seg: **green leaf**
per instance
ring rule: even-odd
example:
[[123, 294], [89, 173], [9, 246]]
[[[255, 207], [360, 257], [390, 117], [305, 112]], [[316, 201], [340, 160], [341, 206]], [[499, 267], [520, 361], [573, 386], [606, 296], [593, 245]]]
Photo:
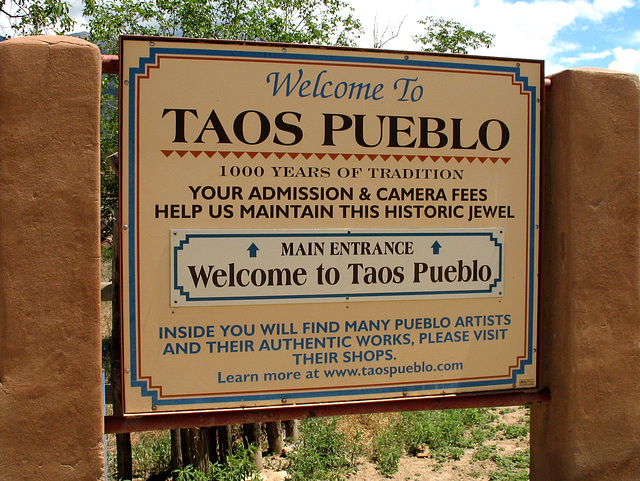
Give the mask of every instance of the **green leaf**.
[[466, 28], [458, 22], [430, 16], [427, 16], [425, 19], [417, 22], [425, 26], [425, 34], [412, 37], [414, 41], [421, 45], [421, 50], [431, 52], [467, 54], [470, 49], [475, 50], [479, 48], [492, 46], [492, 40], [496, 36], [485, 31], [477, 32]]

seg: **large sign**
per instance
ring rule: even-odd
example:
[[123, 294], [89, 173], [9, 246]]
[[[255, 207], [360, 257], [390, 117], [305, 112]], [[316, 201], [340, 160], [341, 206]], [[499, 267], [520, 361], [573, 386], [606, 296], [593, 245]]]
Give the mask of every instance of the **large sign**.
[[536, 386], [538, 212], [542, 62], [461, 56], [150, 38], [124, 37], [121, 44], [121, 208], [123, 292], [124, 403], [126, 414], [352, 401], [532, 388]]

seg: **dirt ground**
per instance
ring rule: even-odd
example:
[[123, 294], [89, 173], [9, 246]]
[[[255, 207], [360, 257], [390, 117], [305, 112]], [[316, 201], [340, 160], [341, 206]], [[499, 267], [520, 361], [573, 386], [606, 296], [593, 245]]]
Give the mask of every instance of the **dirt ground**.
[[[480, 460], [474, 459], [477, 449], [468, 448], [460, 460], [448, 460], [440, 464], [429, 455], [428, 450], [415, 456], [406, 455], [401, 458], [398, 471], [390, 478], [379, 473], [374, 463], [365, 457], [360, 458], [357, 471], [347, 479], [351, 481], [490, 481], [494, 479], [519, 481], [528, 477], [513, 477], [503, 472], [501, 476], [495, 477], [500, 468], [490, 459]], [[495, 437], [485, 441], [484, 446], [495, 446], [495, 452], [503, 456], [511, 456], [515, 453], [526, 451], [529, 447], [529, 436], [509, 437], [498, 431]], [[373, 439], [373, 432], [385, 423], [375, 416], [364, 421], [356, 416], [345, 416], [341, 429], [346, 432], [361, 431], [364, 435], [360, 438], [364, 441]], [[524, 426], [528, 415], [528, 410], [523, 407], [510, 407], [492, 409], [499, 419], [491, 424], [506, 426]], [[266, 468], [260, 473], [263, 481], [285, 481], [287, 474], [285, 470], [287, 463], [286, 457], [265, 455], [264, 462]], [[109, 450], [110, 458], [115, 462], [115, 437], [110, 434]], [[138, 443], [141, 433], [134, 433], [132, 437], [134, 444]], [[134, 478], [139, 481], [154, 479], [145, 477]], [[285, 451], [294, 449], [292, 445], [287, 445]]]
[[[473, 459], [475, 449], [467, 449], [460, 460], [451, 460], [441, 464], [429, 456], [427, 451], [416, 456], [403, 456], [400, 461], [398, 470], [393, 477], [386, 477], [377, 471], [375, 464], [364, 458], [360, 460], [357, 472], [347, 479], [356, 481], [490, 481], [492, 473], [499, 469], [493, 461], [489, 460], [478, 461]], [[499, 453], [504, 456], [509, 456], [518, 451], [526, 451], [529, 447], [529, 436], [511, 439], [498, 435], [496, 439], [486, 441], [484, 445], [495, 445]], [[525, 407], [511, 407], [509, 408], [496, 408], [494, 412], [498, 415], [498, 423], [508, 425], [522, 424], [528, 413]], [[277, 457], [265, 458], [266, 469], [261, 472], [264, 481], [283, 481], [286, 477], [286, 472], [277, 468], [285, 462]]]

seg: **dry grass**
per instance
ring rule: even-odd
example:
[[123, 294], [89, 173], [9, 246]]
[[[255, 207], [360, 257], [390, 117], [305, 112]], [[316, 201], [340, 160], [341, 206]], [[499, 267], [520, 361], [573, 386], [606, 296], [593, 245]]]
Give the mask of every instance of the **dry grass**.
[[366, 455], [371, 456], [374, 442], [378, 434], [384, 431], [395, 421], [399, 418], [399, 414], [395, 413], [383, 413], [381, 414], [360, 414], [345, 416], [341, 417], [338, 426], [340, 430], [346, 435], [348, 440], [352, 440], [358, 438]]

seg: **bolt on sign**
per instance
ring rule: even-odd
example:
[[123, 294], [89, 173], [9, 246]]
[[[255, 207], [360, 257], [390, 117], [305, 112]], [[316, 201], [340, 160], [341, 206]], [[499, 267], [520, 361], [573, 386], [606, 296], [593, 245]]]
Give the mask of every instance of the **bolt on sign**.
[[267, 44], [124, 37], [121, 41], [121, 210], [123, 275], [124, 397], [126, 414], [346, 402], [535, 388], [536, 362], [540, 130], [543, 62], [536, 61]]

